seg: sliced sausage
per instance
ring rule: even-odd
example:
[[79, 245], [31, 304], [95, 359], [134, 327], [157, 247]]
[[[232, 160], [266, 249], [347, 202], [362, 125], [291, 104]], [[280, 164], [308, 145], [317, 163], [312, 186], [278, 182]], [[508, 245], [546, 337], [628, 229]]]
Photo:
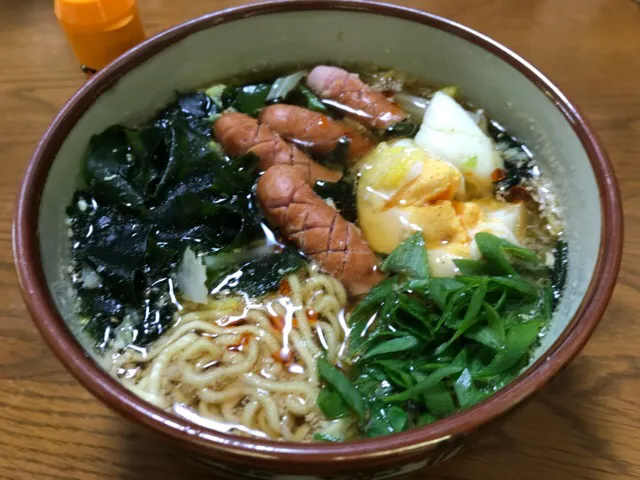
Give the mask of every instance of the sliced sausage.
[[266, 171], [258, 181], [257, 196], [269, 221], [276, 226], [306, 254], [315, 260], [322, 270], [340, 280], [352, 296], [366, 293], [384, 277], [377, 269], [378, 260], [355, 226], [346, 220], [315, 193], [297, 169], [283, 165], [277, 165]]
[[238, 156], [250, 153], [257, 155], [260, 169], [264, 171], [274, 165], [282, 164], [294, 166], [298, 169], [306, 180], [313, 183], [318, 180], [334, 182], [340, 179], [341, 173], [329, 169], [317, 163], [304, 153], [294, 146], [289, 144], [276, 133], [271, 130], [268, 126], [259, 124], [257, 120], [245, 114], [234, 112], [230, 112], [222, 115], [214, 124], [214, 135], [228, 154], [232, 156]]
[[386, 98], [381, 92], [377, 92], [361, 81], [358, 75], [336, 67], [326, 66], [316, 66], [307, 77], [307, 84], [315, 93], [323, 98], [333, 100], [347, 107], [344, 112], [372, 129], [383, 130], [407, 118], [408, 114]]
[[320, 154], [328, 154], [335, 150], [340, 139], [344, 137], [348, 138], [349, 142], [346, 159], [351, 160], [361, 158], [374, 148], [375, 142], [344, 123], [334, 120], [326, 115], [296, 106], [284, 104], [268, 106], [260, 113], [260, 122], [264, 123], [284, 138], [306, 147], [309, 151]]

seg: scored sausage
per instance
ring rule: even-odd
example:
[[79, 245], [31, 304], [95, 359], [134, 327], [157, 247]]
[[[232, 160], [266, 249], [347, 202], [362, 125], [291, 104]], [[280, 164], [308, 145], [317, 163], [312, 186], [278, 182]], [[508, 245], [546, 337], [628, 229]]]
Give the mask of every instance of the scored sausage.
[[315, 193], [297, 169], [284, 165], [277, 165], [266, 171], [258, 181], [257, 196], [269, 221], [276, 226], [306, 254], [315, 260], [323, 271], [340, 280], [352, 296], [366, 293], [384, 277], [377, 269], [378, 260], [355, 226], [346, 220]]
[[306, 181], [314, 183], [318, 180], [323, 180], [336, 183], [341, 177], [341, 173], [327, 168], [314, 161], [302, 151], [287, 142], [266, 125], [259, 124], [257, 120], [245, 114], [234, 112], [229, 112], [222, 115], [214, 124], [214, 135], [228, 154], [232, 156], [240, 156], [251, 152], [258, 156], [260, 169], [264, 171], [275, 165], [283, 164], [293, 166], [300, 171]]
[[333, 100], [347, 107], [345, 114], [352, 117], [371, 128], [383, 130], [407, 118], [408, 114], [386, 98], [381, 92], [376, 91], [361, 81], [358, 75], [336, 67], [326, 66], [316, 66], [307, 77], [307, 85], [318, 95], [324, 98]]
[[346, 156], [348, 160], [361, 158], [374, 148], [375, 142], [344, 123], [335, 120], [321, 113], [296, 106], [283, 104], [269, 106], [262, 110], [259, 118], [261, 122], [267, 125], [285, 139], [298, 143], [312, 152], [319, 154], [328, 154], [334, 151], [338, 145], [339, 140], [344, 137], [348, 138], [349, 144]]

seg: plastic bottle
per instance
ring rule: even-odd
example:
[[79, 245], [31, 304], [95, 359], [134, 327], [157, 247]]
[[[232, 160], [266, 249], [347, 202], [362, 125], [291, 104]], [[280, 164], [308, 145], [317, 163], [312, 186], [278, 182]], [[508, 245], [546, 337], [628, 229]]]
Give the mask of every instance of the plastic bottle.
[[102, 68], [125, 51], [144, 40], [145, 36], [135, 0], [54, 0], [54, 6], [55, 14], [66, 35], [76, 57], [82, 66], [85, 73], [93, 73]]

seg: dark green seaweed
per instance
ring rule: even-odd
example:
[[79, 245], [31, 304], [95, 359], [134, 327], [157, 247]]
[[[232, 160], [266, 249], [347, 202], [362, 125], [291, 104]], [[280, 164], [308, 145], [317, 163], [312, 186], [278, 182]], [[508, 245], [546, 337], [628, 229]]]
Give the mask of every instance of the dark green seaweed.
[[346, 220], [356, 223], [357, 217], [357, 213], [355, 193], [355, 186], [351, 177], [345, 175], [336, 183], [321, 181], [315, 182], [314, 191], [325, 200], [330, 199], [334, 202], [337, 209]]
[[[79, 307], [86, 318], [86, 329], [100, 348], [104, 348], [126, 316], [133, 331], [133, 341], [141, 346], [154, 339], [171, 326], [174, 312], [172, 274], [187, 247], [204, 254], [237, 248], [264, 236], [261, 226], [262, 215], [253, 198], [252, 189], [257, 176], [256, 159], [252, 156], [232, 158], [224, 154], [211, 139], [212, 116], [217, 112], [215, 104], [202, 92], [178, 95], [177, 100], [150, 121], [135, 129], [116, 125], [90, 139], [83, 174], [87, 187], [77, 193], [68, 211], [72, 233], [72, 252], [76, 271]], [[259, 289], [257, 280], [249, 281], [248, 277], [258, 277], [276, 265], [289, 272], [296, 263], [291, 255], [261, 259], [248, 267], [245, 282], [250, 292], [261, 292], [277, 283], [272, 279]], [[89, 284], [81, 277], [80, 271], [96, 273], [99, 281]]]

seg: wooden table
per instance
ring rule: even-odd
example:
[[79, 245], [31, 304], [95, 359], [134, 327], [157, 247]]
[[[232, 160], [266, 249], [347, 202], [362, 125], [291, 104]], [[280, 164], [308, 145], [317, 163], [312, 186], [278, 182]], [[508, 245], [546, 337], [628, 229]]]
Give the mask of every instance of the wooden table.
[[[638, 321], [640, 277], [640, 210], [635, 210], [640, 189], [640, 6], [633, 0], [416, 0], [401, 2], [457, 20], [483, 32], [514, 49], [550, 76], [581, 108], [594, 125], [610, 155], [619, 176], [626, 211], [627, 243], [620, 280], [607, 314], [583, 354], [547, 390], [512, 419], [496, 436], [434, 471], [428, 478], [455, 480], [640, 479], [640, 325]], [[22, 304], [12, 263], [11, 226], [15, 195], [24, 169], [39, 137], [62, 104], [84, 81], [53, 16], [50, 0], [0, 0], [0, 267], [0, 479], [175, 479], [204, 478], [181, 462], [181, 454], [115, 415], [89, 394], [58, 363], [40, 339]], [[236, 4], [242, 1], [204, 1], [140, 0], [140, 7], [147, 32], [152, 34], [197, 15]]]

